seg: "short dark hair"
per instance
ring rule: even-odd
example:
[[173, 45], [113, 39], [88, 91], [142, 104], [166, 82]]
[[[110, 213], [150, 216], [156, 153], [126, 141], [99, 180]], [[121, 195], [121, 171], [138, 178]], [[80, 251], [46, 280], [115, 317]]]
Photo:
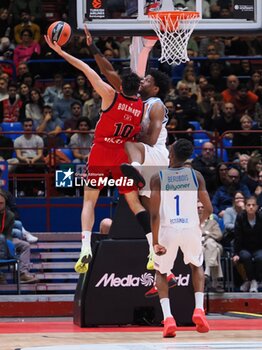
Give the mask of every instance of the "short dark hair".
[[23, 38], [21, 37], [25, 34], [23, 33], [28, 33], [29, 37], [33, 38], [33, 32], [29, 29], [23, 29], [20, 34], [20, 38]]
[[75, 101], [71, 103], [70, 108], [71, 108], [75, 105], [77, 105], [81, 107], [82, 109], [82, 105], [80, 101]]
[[152, 76], [154, 80], [155, 86], [159, 87], [159, 91], [157, 95], [160, 99], [164, 100], [166, 96], [170, 89], [170, 80], [169, 76], [165, 73], [158, 70], [152, 69], [148, 74]]
[[179, 161], [183, 162], [185, 161], [192, 156], [194, 150], [192, 142], [186, 139], [182, 138], [173, 143], [173, 145], [172, 145], [175, 156], [175, 158]]
[[92, 128], [90, 120], [86, 117], [80, 117], [77, 121], [76, 128], [79, 129], [79, 126], [81, 122], [86, 122], [87, 124], [89, 129], [90, 129]]
[[32, 122], [33, 125], [34, 123], [32, 118], [27, 118], [25, 119], [24, 119], [22, 123], [23, 123], [23, 125], [28, 122]]
[[129, 74], [122, 77], [122, 85], [123, 93], [127, 96], [132, 96], [137, 94], [140, 84], [141, 79], [139, 77], [136, 73], [133, 72]]

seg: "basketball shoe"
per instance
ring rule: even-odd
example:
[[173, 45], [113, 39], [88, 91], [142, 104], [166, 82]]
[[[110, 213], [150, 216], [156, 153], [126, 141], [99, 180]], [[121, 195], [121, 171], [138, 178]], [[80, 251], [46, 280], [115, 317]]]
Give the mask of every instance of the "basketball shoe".
[[168, 317], [164, 320], [164, 324], [163, 337], [165, 338], [170, 337], [174, 337], [176, 336], [176, 332], [177, 326], [175, 321], [173, 317]]
[[82, 251], [81, 250], [80, 256], [78, 260], [75, 265], [75, 271], [80, 274], [86, 273], [88, 271], [90, 260], [91, 262], [92, 257], [92, 253], [90, 248], [87, 248]]
[[[169, 289], [175, 287], [177, 284], [177, 282], [174, 274], [169, 274], [167, 277], [168, 285]], [[150, 298], [158, 296], [158, 291], [156, 286], [154, 285], [151, 289], [146, 292], [145, 295], [146, 298]]]
[[154, 256], [154, 252], [152, 251], [151, 250], [148, 256], [148, 261], [146, 266], [147, 270], [154, 270], [154, 262], [153, 258]]
[[205, 314], [203, 310], [195, 307], [192, 319], [193, 323], [197, 324], [196, 325], [196, 328], [197, 332], [202, 333], [207, 333], [209, 330], [210, 329], [207, 321], [206, 318]]
[[141, 174], [135, 167], [130, 164], [126, 163], [124, 163], [120, 165], [120, 168], [122, 172], [126, 177], [134, 180], [134, 184], [139, 188], [137, 189], [142, 189], [145, 185], [146, 183], [144, 178]]

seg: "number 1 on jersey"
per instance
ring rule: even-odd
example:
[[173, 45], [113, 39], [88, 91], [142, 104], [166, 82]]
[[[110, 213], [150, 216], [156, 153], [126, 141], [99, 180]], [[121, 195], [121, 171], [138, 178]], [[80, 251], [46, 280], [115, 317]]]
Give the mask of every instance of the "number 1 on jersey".
[[179, 199], [179, 195], [176, 195], [174, 198], [176, 202], [176, 216], [179, 216], [180, 214]]

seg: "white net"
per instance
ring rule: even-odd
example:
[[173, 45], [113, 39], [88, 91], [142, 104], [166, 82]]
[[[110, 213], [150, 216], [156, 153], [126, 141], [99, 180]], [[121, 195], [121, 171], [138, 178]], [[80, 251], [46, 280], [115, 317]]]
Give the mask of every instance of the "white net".
[[170, 13], [166, 12], [157, 12], [152, 15], [149, 14], [151, 24], [159, 39], [161, 46], [161, 56], [158, 60], [162, 63], [166, 62], [171, 65], [173, 64], [178, 65], [185, 62], [189, 60], [187, 53], [187, 45], [190, 37], [194, 29], [200, 18], [198, 12], [185, 12], [175, 11]]

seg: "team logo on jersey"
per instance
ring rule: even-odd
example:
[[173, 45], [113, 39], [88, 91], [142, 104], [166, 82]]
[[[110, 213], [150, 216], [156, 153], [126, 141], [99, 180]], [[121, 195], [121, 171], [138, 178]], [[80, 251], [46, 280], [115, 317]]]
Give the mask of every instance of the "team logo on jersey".
[[74, 172], [73, 172], [70, 167], [69, 169], [65, 171], [61, 170], [56, 170], [55, 179], [55, 185], [58, 189], [59, 187], [68, 188], [73, 187], [73, 176]]

